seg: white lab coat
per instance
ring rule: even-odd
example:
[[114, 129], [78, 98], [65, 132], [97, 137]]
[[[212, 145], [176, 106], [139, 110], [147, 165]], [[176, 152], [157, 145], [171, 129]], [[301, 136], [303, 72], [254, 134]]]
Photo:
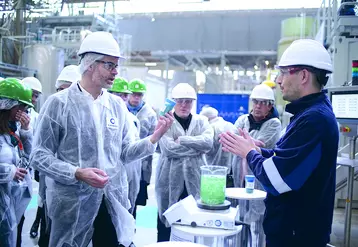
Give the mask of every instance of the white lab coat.
[[[133, 214], [134, 210], [135, 202], [138, 195], [140, 189], [141, 169], [141, 160], [137, 160], [125, 165], [126, 171], [127, 172], [128, 186], [128, 198], [131, 204], [130, 212]], [[138, 119], [134, 114], [130, 113], [129, 116], [130, 121], [135, 125], [136, 129], [136, 140], [139, 140], [140, 127], [140, 123]]]
[[229, 152], [224, 152], [222, 149], [222, 145], [219, 141], [220, 137], [219, 136], [221, 133], [229, 131], [230, 132], [236, 133], [238, 132], [235, 126], [231, 123], [226, 121], [221, 117], [217, 117], [209, 121], [210, 124], [213, 129], [214, 133], [214, 140], [212, 149], [206, 154], [206, 158], [208, 165], [223, 166], [228, 167], [228, 173], [231, 169], [233, 154]]
[[[93, 235], [93, 223], [98, 212], [103, 196], [117, 234], [119, 243], [127, 246], [132, 242], [135, 228], [135, 221], [128, 211], [130, 206], [128, 198], [128, 185], [126, 173], [123, 163], [126, 164], [154, 153], [156, 146], [152, 144], [148, 137], [135, 143], [135, 127], [129, 116], [126, 104], [104, 90], [96, 100], [75, 82], [67, 89], [50, 96], [45, 103], [40, 112], [37, 127], [42, 130], [35, 133], [33, 152], [31, 156], [31, 164], [46, 176], [46, 198], [49, 216], [51, 220], [50, 247], [61, 247], [65, 245], [73, 247], [87, 247]], [[96, 167], [104, 171], [109, 175], [109, 181], [104, 189], [94, 188], [83, 182], [79, 181], [75, 178], [75, 172], [79, 167], [84, 168]]]
[[[32, 191], [32, 182], [29, 172], [25, 177], [24, 181], [20, 183], [17, 181], [13, 180], [20, 160], [18, 147], [14, 147], [11, 141], [10, 135], [4, 134], [0, 136], [0, 245], [4, 247], [16, 247], [17, 231], [17, 226], [31, 199]], [[29, 156], [31, 151], [32, 133], [32, 130], [21, 130], [17, 132], [23, 144], [25, 155]]]
[[173, 124], [166, 134], [161, 139], [159, 143], [161, 152], [156, 173], [156, 183], [155, 188], [158, 206], [159, 216], [162, 222], [169, 226], [163, 214], [167, 209], [178, 201], [184, 189], [184, 184], [189, 195], [193, 195], [198, 200], [200, 196], [200, 167], [207, 164], [205, 160], [204, 154], [210, 151], [213, 145], [213, 130], [209, 124], [207, 118], [199, 115], [193, 114], [188, 130], [186, 132], [176, 119]]

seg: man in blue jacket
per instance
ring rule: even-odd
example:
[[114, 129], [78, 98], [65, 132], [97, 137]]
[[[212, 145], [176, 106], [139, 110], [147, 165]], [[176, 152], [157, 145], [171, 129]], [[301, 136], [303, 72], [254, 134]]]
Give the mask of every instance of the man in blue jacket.
[[245, 130], [238, 136], [231, 133], [222, 134], [221, 139], [225, 150], [247, 159], [248, 165], [267, 192], [265, 217], [263, 225], [266, 236], [267, 247], [294, 247], [298, 246], [313, 247], [324, 247], [329, 242], [333, 215], [335, 191], [336, 161], [339, 135], [336, 120], [329, 100], [322, 91], [328, 80], [327, 74], [332, 72], [332, 64], [329, 54], [321, 44], [313, 40], [305, 40], [294, 41], [289, 48], [285, 51], [279, 63], [280, 74], [277, 80], [282, 92], [283, 99], [292, 102], [286, 106], [286, 111], [294, 115], [291, 119], [286, 131], [274, 149], [257, 148]]

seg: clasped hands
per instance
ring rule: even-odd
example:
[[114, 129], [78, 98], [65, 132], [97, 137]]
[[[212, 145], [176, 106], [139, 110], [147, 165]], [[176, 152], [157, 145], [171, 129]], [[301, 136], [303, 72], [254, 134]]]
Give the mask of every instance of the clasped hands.
[[232, 153], [242, 158], [246, 158], [247, 154], [252, 150], [256, 150], [259, 151], [259, 147], [264, 147], [265, 145], [262, 141], [253, 139], [249, 134], [245, 128], [244, 130], [240, 128], [238, 130], [240, 135], [235, 134], [231, 132], [225, 132], [219, 135], [220, 139], [219, 140], [223, 147], [223, 151]]

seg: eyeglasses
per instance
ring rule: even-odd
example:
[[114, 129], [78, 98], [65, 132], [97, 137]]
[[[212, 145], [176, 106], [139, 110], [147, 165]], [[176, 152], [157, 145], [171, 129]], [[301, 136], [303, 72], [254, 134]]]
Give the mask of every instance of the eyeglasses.
[[271, 104], [271, 102], [266, 100], [262, 100], [252, 99], [252, 102], [256, 105], [265, 105], [266, 106]]
[[175, 99], [176, 103], [179, 104], [184, 104], [188, 105], [193, 103], [193, 99]]
[[113, 70], [118, 68], [118, 64], [113, 63], [113, 62], [98, 60], [96, 60], [96, 62], [104, 64], [103, 65], [103, 67], [109, 71], [113, 71]]

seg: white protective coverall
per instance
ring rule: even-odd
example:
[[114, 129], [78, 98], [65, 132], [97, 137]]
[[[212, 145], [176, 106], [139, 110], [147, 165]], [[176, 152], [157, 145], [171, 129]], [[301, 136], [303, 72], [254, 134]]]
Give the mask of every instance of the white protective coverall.
[[28, 114], [30, 117], [30, 125], [33, 131], [35, 131], [36, 127], [37, 119], [39, 114], [34, 110], [36, 109], [31, 108], [28, 110]]
[[[74, 247], [87, 247], [93, 235], [93, 223], [96, 217], [104, 194], [106, 205], [116, 231], [119, 243], [127, 246], [132, 242], [135, 228], [134, 220], [128, 211], [130, 206], [128, 198], [128, 183], [124, 165], [154, 153], [156, 146], [147, 138], [135, 143], [135, 127], [129, 116], [126, 104], [104, 90], [96, 100], [88, 93], [82, 89], [78, 83], [73, 83], [68, 90], [64, 90], [49, 97], [42, 108], [38, 118], [38, 128], [42, 131], [37, 131], [35, 135], [33, 150], [31, 157], [31, 164], [46, 176], [46, 198], [49, 216], [51, 221], [50, 247], [57, 247], [69, 246]], [[98, 168], [106, 172], [109, 177], [109, 181], [104, 189], [95, 188], [75, 178], [75, 172], [79, 168]]]
[[[140, 139], [141, 139], [145, 138], [154, 133], [155, 128], [157, 124], [157, 117], [155, 112], [151, 107], [151, 106], [146, 103], [143, 106], [136, 115], [140, 122]], [[152, 162], [153, 156], [149, 156], [143, 159], [142, 160], [142, 168], [143, 178], [141, 179], [145, 180], [149, 185], [150, 181], [152, 172]]]
[[[240, 214], [244, 214], [244, 222], [251, 222], [252, 246], [257, 247], [261, 247], [265, 246], [265, 235], [262, 227], [265, 209], [265, 205], [263, 200], [249, 201], [246, 205], [244, 201], [240, 200], [239, 203], [240, 207]], [[265, 148], [273, 148], [280, 137], [281, 127], [281, 121], [277, 118], [272, 118], [264, 122], [259, 130], [253, 129], [249, 133], [252, 138], [262, 141], [265, 145]], [[235, 187], [244, 187], [245, 185], [244, 181], [241, 181], [242, 163], [247, 161], [245, 160], [243, 161], [239, 156], [234, 156], [232, 168]], [[248, 114], [246, 114], [239, 117], [235, 123], [235, 127], [238, 128], [245, 129], [249, 131], [250, 125]], [[264, 190], [263, 186], [261, 184], [258, 180], [255, 180], [255, 189]], [[252, 171], [248, 168], [247, 175], [253, 175]]]
[[[14, 180], [14, 176], [18, 165], [20, 164], [20, 160], [18, 146], [16, 148], [11, 142], [11, 138], [9, 134], [0, 135], [0, 246], [5, 247], [15, 247], [17, 239], [17, 227], [31, 199], [32, 193], [32, 182], [30, 174], [26, 174], [24, 180], [20, 182]], [[32, 134], [32, 129], [26, 130], [21, 129], [18, 127], [19, 131], [17, 132], [23, 145], [25, 155], [29, 156], [31, 152]]]
[[214, 133], [214, 140], [212, 149], [206, 154], [206, 158], [208, 165], [223, 166], [228, 167], [228, 173], [231, 169], [233, 154], [229, 152], [224, 152], [222, 149], [222, 145], [219, 141], [219, 136], [221, 133], [229, 131], [234, 133], [238, 133], [238, 132], [235, 126], [231, 123], [227, 121], [226, 121], [221, 117], [216, 117], [216, 118], [209, 120], [209, 122], [213, 129]]
[[[131, 207], [129, 211], [133, 214], [135, 203], [140, 188], [141, 168], [141, 160], [137, 160], [125, 165], [125, 167], [127, 174], [128, 186], [128, 198], [131, 204]], [[136, 129], [136, 140], [139, 140], [140, 126], [140, 122], [136, 116], [131, 113], [128, 115], [131, 122], [135, 125]]]
[[160, 220], [168, 227], [170, 227], [163, 214], [168, 208], [177, 202], [184, 189], [184, 184], [189, 195], [193, 195], [195, 199], [200, 199], [200, 167], [206, 165], [204, 154], [211, 150], [213, 143], [213, 130], [209, 124], [207, 118], [199, 115], [193, 114], [188, 130], [186, 132], [177, 120], [174, 121], [172, 126], [159, 142], [161, 153], [158, 164], [156, 175], [156, 183], [155, 188]]

